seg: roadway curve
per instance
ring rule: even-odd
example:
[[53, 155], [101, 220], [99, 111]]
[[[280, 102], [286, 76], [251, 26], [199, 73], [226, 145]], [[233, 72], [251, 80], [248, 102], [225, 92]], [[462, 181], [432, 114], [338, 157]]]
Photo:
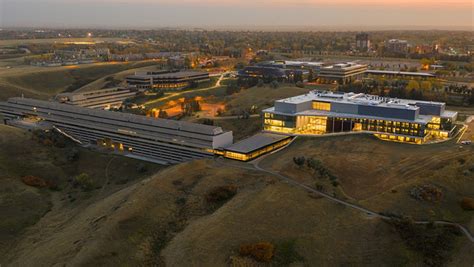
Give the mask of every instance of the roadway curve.
[[[260, 166], [260, 162], [268, 155], [276, 153], [285, 148], [289, 146], [292, 142], [286, 146], [279, 149], [269, 154], [263, 156], [249, 163], [245, 166], [223, 162], [222, 160], [215, 160], [220, 164], [236, 168], [263, 172], [272, 175], [289, 184], [295, 186], [302, 188], [307, 191], [317, 194], [333, 202], [338, 203], [350, 208], [357, 210], [373, 217], [379, 218], [387, 220], [393, 220], [394, 218], [387, 216], [375, 211], [370, 210], [361, 206], [342, 200], [315, 189], [305, 184], [299, 182], [293, 179], [274, 171], [265, 169]], [[458, 223], [439, 220], [441, 221], [414, 221], [415, 224], [427, 224], [432, 223], [440, 225], [445, 225], [454, 226], [461, 230], [464, 235], [472, 242], [474, 243], [474, 237], [467, 228], [462, 225]]]
[[148, 101], [149, 102], [144, 103], [145, 106], [175, 97], [179, 96], [183, 94], [194, 92], [199, 92], [211, 90], [215, 89], [221, 86], [221, 82], [225, 79], [224, 77], [225, 73], [223, 73], [219, 78], [214, 86], [209, 87], [200, 89], [190, 90], [181, 91], [174, 93], [172, 93], [162, 97]]

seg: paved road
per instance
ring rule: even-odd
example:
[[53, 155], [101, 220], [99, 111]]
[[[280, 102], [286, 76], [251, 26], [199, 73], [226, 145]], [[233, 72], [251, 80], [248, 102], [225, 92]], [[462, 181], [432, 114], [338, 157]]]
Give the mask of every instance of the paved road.
[[148, 101], [149, 102], [144, 103], [144, 105], [148, 105], [159, 102], [165, 100], [182, 95], [183, 94], [194, 92], [199, 92], [206, 91], [210, 90], [215, 89], [221, 86], [221, 82], [225, 79], [224, 77], [225, 73], [221, 75], [214, 86], [206, 88], [199, 89], [193, 90], [182, 91], [174, 93], [172, 93], [160, 98]]
[[[245, 165], [239, 164], [232, 164], [221, 161], [223, 160], [218, 160], [219, 163], [224, 165], [243, 169], [263, 172], [272, 175], [289, 184], [305, 189], [305, 190], [319, 195], [329, 200], [357, 210], [371, 216], [378, 218], [389, 220], [393, 220], [393, 218], [382, 214], [378, 212], [370, 210], [361, 206], [342, 200], [315, 189], [307, 185], [290, 178], [272, 170], [265, 169], [259, 165], [268, 155], [277, 153], [282, 150], [291, 145], [291, 142], [290, 144], [275, 151], [269, 154], [263, 156]], [[446, 225], [458, 227], [469, 240], [474, 243], [474, 238], [467, 228], [460, 224], [454, 222], [444, 221], [414, 221], [415, 224], [427, 224], [432, 223], [440, 225]]]

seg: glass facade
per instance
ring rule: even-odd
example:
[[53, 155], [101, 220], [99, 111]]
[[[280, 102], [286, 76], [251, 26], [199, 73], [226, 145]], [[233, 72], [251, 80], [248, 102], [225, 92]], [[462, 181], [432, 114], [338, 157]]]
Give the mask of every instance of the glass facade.
[[[378, 137], [385, 140], [390, 140], [403, 142], [422, 143], [426, 137], [432, 134], [432, 130], [441, 128], [439, 124], [428, 124], [428, 126], [434, 129], [427, 129], [425, 125], [418, 123], [394, 121], [390, 120], [355, 118], [317, 116], [285, 116], [268, 113], [264, 113], [264, 130], [269, 131], [290, 134], [297, 134], [320, 135], [328, 133], [335, 133], [361, 131], [372, 132]], [[438, 133], [435, 137], [447, 137], [446, 133]]]

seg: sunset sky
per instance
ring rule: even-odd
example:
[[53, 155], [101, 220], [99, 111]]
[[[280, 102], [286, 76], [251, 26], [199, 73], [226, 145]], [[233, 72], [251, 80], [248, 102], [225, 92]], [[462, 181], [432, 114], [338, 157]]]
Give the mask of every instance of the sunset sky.
[[398, 0], [394, 1], [384, 0], [219, 0], [72, 0], [0, 0], [0, 27], [24, 26], [77, 27], [161, 27], [165, 26], [200, 27], [263, 27], [290, 26], [351, 28], [383, 27], [390, 28], [408, 28], [412, 26], [436, 28], [455, 28], [472, 29], [474, 22], [472, 0]]

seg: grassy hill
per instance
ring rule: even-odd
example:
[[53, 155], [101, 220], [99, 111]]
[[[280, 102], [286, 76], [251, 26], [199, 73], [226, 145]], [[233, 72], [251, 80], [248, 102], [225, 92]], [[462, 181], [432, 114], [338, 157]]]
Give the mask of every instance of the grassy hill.
[[22, 93], [27, 97], [31, 97], [43, 99], [47, 99], [63, 91], [72, 91], [104, 77], [130, 69], [139, 68], [156, 64], [152, 62], [127, 62], [125, 63], [99, 63], [86, 65], [74, 66], [54, 67], [48, 68], [44, 67], [22, 66], [15, 67], [11, 69], [0, 72], [0, 100], [4, 100], [13, 96], [21, 96]]
[[[31, 133], [5, 126], [0, 126], [0, 210], [8, 219], [0, 223], [0, 264], [5, 265], [34, 265], [39, 262], [45, 265], [155, 265], [178, 266], [223, 266], [245, 264], [259, 266], [254, 260], [239, 256], [239, 247], [243, 244], [266, 241], [276, 245], [273, 265], [284, 266], [293, 263], [311, 266], [318, 265], [421, 265], [425, 258], [407, 242], [393, 225], [302, 190], [265, 173], [235, 167], [248, 165], [231, 161], [200, 160], [165, 168], [151, 164], [146, 165], [147, 172], [137, 172], [137, 161], [108, 154], [79, 149], [79, 156], [72, 163], [67, 160], [71, 147], [67, 146], [62, 148], [44, 144], [32, 139]], [[368, 136], [359, 135], [346, 137], [300, 138], [288, 148], [263, 160], [262, 167], [272, 168], [311, 186], [319, 183], [330, 193], [378, 211], [392, 211], [419, 218], [456, 220], [472, 228], [472, 212], [460, 210], [457, 200], [460, 196], [473, 195], [472, 176], [464, 176], [465, 170], [474, 164], [473, 150], [460, 151], [458, 146], [448, 143], [430, 146], [407, 145], [383, 142]], [[338, 177], [340, 186], [336, 188], [303, 167], [295, 167], [292, 157], [301, 156], [319, 158], [325, 167]], [[470, 266], [474, 245], [462, 236], [454, 237], [454, 247], [447, 249], [452, 259], [450, 266]], [[432, 183], [442, 188], [444, 197], [438, 202], [425, 202], [412, 199], [408, 192], [413, 185]], [[35, 188], [24, 184], [20, 179], [26, 175], [33, 175], [57, 182], [57, 188]], [[73, 185], [72, 181], [80, 172], [87, 172], [94, 181], [95, 187], [87, 192]], [[216, 200], [209, 197], [211, 193], [223, 188], [236, 188], [235, 195]], [[441, 231], [417, 228], [418, 232], [431, 236]], [[448, 160], [439, 165], [438, 154]], [[412, 164], [415, 160], [422, 163], [418, 169]]]
[[[142, 178], [162, 168], [158, 165], [139, 162], [128, 158], [95, 152], [79, 148], [69, 144], [63, 147], [58, 147], [51, 145], [45, 145], [33, 139], [32, 134], [12, 127], [0, 125], [0, 212], [4, 218], [0, 222], [0, 265], [4, 263], [6, 256], [17, 240], [24, 234], [26, 229], [40, 222], [45, 215], [59, 211], [67, 218], [69, 210], [80, 209], [84, 203], [93, 202], [96, 196], [100, 195], [101, 198]], [[84, 172], [90, 177], [94, 189], [87, 191], [82, 190], [73, 183], [74, 177]], [[34, 176], [51, 185], [43, 188], [28, 186], [21, 180], [26, 176]], [[138, 167], [146, 169], [137, 171]], [[72, 152], [74, 157], [69, 159]]]

